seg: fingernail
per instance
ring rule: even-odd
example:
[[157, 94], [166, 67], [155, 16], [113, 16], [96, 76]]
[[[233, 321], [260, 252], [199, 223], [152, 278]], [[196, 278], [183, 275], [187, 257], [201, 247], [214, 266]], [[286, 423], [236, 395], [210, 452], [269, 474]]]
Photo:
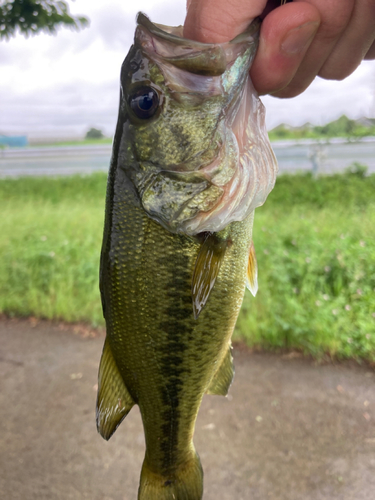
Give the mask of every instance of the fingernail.
[[308, 46], [311, 42], [319, 26], [319, 22], [308, 22], [288, 32], [284, 39], [281, 43], [281, 47], [282, 51], [290, 55], [300, 53], [304, 51]]

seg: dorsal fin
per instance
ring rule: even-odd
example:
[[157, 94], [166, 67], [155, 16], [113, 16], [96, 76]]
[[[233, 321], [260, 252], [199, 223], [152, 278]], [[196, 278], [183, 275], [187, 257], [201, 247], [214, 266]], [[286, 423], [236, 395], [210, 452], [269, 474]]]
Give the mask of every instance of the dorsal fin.
[[258, 274], [257, 261], [255, 251], [254, 244], [252, 241], [250, 248], [248, 260], [246, 285], [254, 297], [255, 297], [258, 290]]
[[115, 431], [121, 422], [129, 412], [134, 404], [135, 404], [127, 389], [119, 372], [113, 356], [107, 338], [105, 341], [99, 369], [97, 405], [96, 414], [96, 421], [98, 431], [104, 439], [108, 440]]
[[214, 233], [208, 235], [201, 246], [195, 265], [192, 282], [193, 312], [196, 320], [204, 307], [214, 286], [222, 262], [228, 245], [228, 240], [220, 238]]

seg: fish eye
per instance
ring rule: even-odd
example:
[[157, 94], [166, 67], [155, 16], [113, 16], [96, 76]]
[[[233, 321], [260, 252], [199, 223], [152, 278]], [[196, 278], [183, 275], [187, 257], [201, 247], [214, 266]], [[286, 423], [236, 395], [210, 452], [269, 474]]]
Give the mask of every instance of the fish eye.
[[129, 105], [133, 112], [138, 118], [143, 119], [147, 119], [152, 117], [156, 112], [159, 106], [159, 96], [156, 90], [151, 87], [146, 86], [138, 89], [135, 93], [130, 96], [128, 101]]

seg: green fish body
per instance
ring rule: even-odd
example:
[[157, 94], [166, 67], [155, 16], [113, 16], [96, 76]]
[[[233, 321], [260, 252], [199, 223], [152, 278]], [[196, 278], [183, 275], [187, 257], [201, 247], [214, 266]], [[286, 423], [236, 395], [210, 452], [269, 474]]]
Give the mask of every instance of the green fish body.
[[203, 493], [203, 472], [193, 444], [194, 425], [204, 393], [226, 395], [233, 377], [231, 337], [242, 302], [246, 283], [256, 292], [256, 264], [252, 241], [252, 225], [255, 206], [263, 203], [275, 180], [276, 163], [264, 129], [261, 105], [254, 92], [248, 97], [248, 71], [257, 46], [257, 25], [229, 44], [211, 45], [189, 41], [181, 38], [181, 29], [154, 25], [140, 13], [134, 43], [122, 67], [120, 109], [107, 188], [106, 213], [101, 261], [100, 284], [107, 333], [100, 365], [97, 407], [97, 426], [101, 435], [108, 440], [135, 403], [139, 406], [144, 426], [146, 448], [138, 496], [140, 500], [200, 500]]

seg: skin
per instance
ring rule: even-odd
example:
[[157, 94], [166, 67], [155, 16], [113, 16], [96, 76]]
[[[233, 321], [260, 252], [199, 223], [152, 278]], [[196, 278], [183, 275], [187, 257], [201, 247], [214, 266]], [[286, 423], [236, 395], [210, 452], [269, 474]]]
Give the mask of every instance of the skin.
[[375, 0], [298, 0], [279, 6], [280, 2], [263, 0], [187, 0], [187, 14], [184, 29], [184, 36], [198, 41], [219, 43], [230, 40], [243, 31], [253, 17], [266, 14], [262, 24], [259, 49], [251, 69], [251, 77], [255, 87], [260, 94], [271, 94], [278, 97], [287, 98], [297, 96], [309, 86], [316, 76], [331, 80], [341, 80], [347, 77], [356, 69], [363, 59], [375, 59]]

